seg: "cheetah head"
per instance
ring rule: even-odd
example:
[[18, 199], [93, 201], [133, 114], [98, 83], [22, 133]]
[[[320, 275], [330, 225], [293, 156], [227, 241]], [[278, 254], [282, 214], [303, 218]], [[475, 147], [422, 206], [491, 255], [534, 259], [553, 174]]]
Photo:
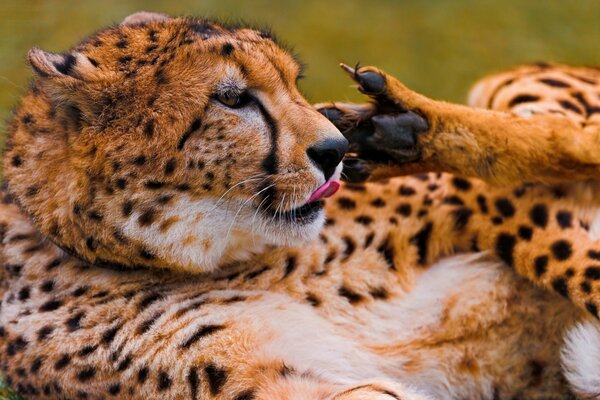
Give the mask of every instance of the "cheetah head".
[[95, 264], [173, 268], [181, 271], [207, 272], [222, 264], [241, 259], [265, 246], [296, 243], [314, 238], [324, 223], [322, 193], [331, 193], [339, 174], [347, 142], [331, 123], [308, 104], [295, 86], [301, 69], [297, 61], [264, 32], [242, 27], [226, 27], [203, 19], [173, 18], [157, 14], [137, 13], [116, 26], [98, 32], [65, 54], [51, 54], [35, 48], [29, 52], [29, 61], [37, 76], [11, 121], [4, 165], [9, 191], [42, 232], [68, 252]]

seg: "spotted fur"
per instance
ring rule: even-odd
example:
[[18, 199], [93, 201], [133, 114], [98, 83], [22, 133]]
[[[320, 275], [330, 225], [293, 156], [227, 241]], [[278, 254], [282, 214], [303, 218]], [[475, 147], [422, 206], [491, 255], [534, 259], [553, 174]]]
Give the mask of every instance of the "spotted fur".
[[[245, 28], [224, 27], [208, 21], [141, 13], [127, 18], [123, 24], [101, 31], [62, 56], [33, 50], [29, 59], [38, 76], [11, 121], [4, 165], [8, 184], [0, 210], [2, 273], [0, 327], [0, 367], [9, 384], [29, 398], [223, 399], [372, 400], [446, 398], [563, 398], [571, 393], [560, 367], [558, 351], [566, 329], [589, 317], [572, 305], [584, 282], [594, 294], [596, 249], [586, 227], [592, 227], [592, 215], [554, 187], [497, 188], [480, 181], [435, 172], [370, 183], [345, 185], [339, 194], [325, 202], [326, 222], [319, 207], [302, 210], [311, 193], [330, 177], [306, 151], [320, 142], [341, 140], [338, 131], [301, 97], [295, 86], [299, 65], [265, 33]], [[254, 97], [252, 108], [232, 109], [225, 104], [246, 91]], [[560, 295], [533, 286], [513, 271], [530, 278], [533, 270]], [[591, 265], [586, 271], [579, 268], [581, 258]]]

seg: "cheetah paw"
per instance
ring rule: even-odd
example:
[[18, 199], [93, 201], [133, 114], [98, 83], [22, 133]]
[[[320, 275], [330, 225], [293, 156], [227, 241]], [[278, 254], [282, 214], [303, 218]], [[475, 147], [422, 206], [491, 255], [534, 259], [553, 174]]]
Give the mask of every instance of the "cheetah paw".
[[332, 103], [316, 105], [317, 109], [333, 123], [346, 137], [350, 142], [350, 155], [344, 160], [344, 171], [348, 181], [365, 181], [375, 168], [416, 162], [420, 160], [422, 145], [418, 139], [429, 130], [429, 123], [419, 110], [412, 104], [414, 99], [418, 100], [423, 97], [406, 88], [394, 78], [373, 67], [352, 67], [342, 64], [343, 68], [358, 85], [359, 91], [370, 97], [373, 102], [366, 104]]

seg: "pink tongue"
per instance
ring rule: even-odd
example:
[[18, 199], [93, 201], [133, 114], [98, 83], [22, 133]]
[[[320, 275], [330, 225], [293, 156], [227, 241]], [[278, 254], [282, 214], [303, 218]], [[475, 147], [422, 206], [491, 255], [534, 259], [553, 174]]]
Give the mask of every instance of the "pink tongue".
[[308, 201], [309, 202], [320, 200], [320, 199], [329, 197], [335, 194], [338, 190], [341, 185], [339, 181], [334, 180], [330, 180], [317, 189], [310, 197]]

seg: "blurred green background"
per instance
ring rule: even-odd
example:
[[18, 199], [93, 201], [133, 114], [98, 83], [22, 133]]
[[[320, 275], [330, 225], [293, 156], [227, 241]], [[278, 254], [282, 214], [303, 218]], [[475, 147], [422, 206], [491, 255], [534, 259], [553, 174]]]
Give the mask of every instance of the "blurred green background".
[[600, 0], [505, 0], [501, 2], [489, 0], [395, 0], [332, 0], [276, 1], [260, 0], [246, 1], [224, 0], [87, 0], [73, 1], [29, 0], [1, 0], [0, 8], [0, 117], [6, 117], [26, 85], [30, 73], [25, 62], [26, 51], [34, 45], [50, 51], [63, 51], [96, 29], [119, 21], [128, 14], [140, 10], [158, 11], [179, 15], [193, 15], [245, 20], [271, 26], [283, 41], [290, 44], [308, 65], [307, 78], [301, 84], [310, 101], [361, 99], [349, 87], [349, 80], [337, 69], [338, 62], [374, 64], [394, 74], [411, 87], [433, 97], [462, 102], [470, 85], [483, 74], [519, 63], [546, 60], [583, 64], [600, 64]]
[[[179, 15], [191, 15], [245, 20], [271, 27], [283, 41], [293, 46], [304, 62], [308, 64], [307, 77], [301, 84], [310, 101], [341, 100], [358, 101], [361, 97], [348, 87], [350, 83], [337, 67], [338, 62], [374, 64], [397, 76], [410, 87], [432, 97], [461, 102], [472, 83], [484, 74], [520, 63], [544, 60], [587, 65], [600, 64], [600, 0], [421, 0], [417, 1], [399, 0], [313, 0], [247, 1], [225, 0], [97, 0], [62, 1], [53, 0], [0, 0], [0, 119], [4, 121], [26, 86], [30, 73], [25, 62], [26, 51], [34, 45], [50, 51], [63, 51], [88, 34], [101, 27], [118, 22], [127, 15], [139, 10], [156, 11]], [[7, 396], [0, 390], [0, 398]]]

